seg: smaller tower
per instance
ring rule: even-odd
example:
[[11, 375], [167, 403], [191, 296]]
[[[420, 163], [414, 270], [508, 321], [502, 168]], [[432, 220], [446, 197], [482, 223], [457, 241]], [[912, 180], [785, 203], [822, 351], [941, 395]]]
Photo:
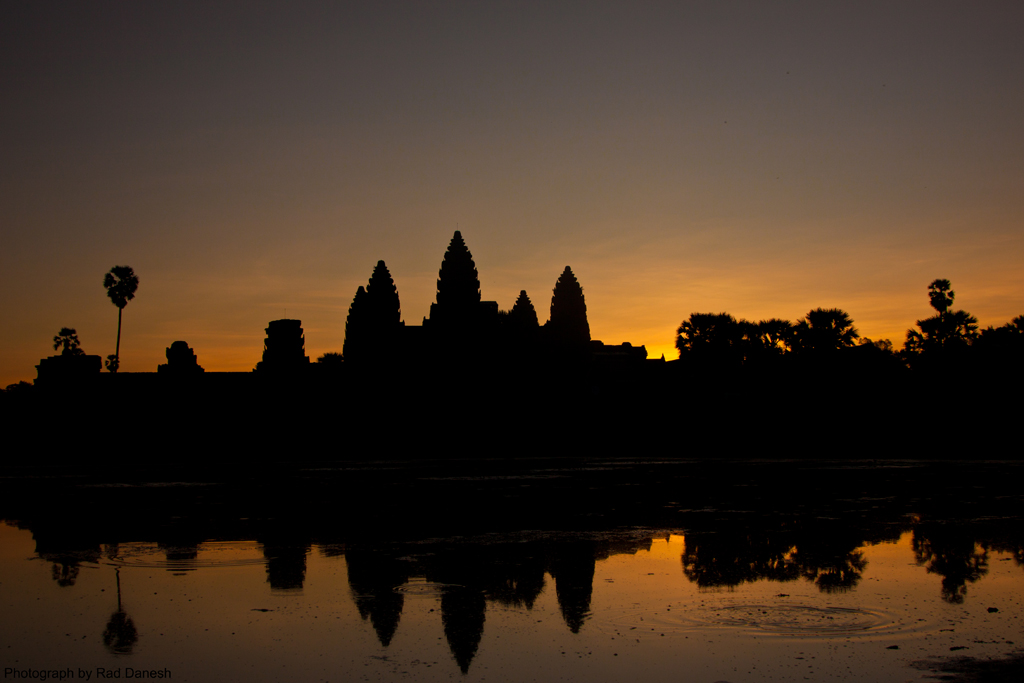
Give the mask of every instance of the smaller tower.
[[258, 363], [256, 368], [257, 372], [270, 372], [277, 373], [299, 371], [309, 366], [309, 359], [304, 352], [304, 336], [300, 320], [288, 319], [283, 319], [270, 322], [265, 331], [267, 335], [262, 362]]

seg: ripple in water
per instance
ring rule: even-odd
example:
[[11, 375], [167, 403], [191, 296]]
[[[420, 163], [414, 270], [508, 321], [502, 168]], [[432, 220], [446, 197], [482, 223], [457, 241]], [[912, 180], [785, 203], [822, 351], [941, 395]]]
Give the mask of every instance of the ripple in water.
[[683, 633], [712, 628], [722, 628], [754, 634], [772, 634], [807, 637], [864, 636], [879, 635], [916, 630], [920, 625], [906, 626], [887, 612], [871, 609], [803, 605], [737, 604], [713, 607], [681, 608], [655, 614], [632, 612], [611, 619], [609, 625], [625, 636], [626, 631], [667, 633]]

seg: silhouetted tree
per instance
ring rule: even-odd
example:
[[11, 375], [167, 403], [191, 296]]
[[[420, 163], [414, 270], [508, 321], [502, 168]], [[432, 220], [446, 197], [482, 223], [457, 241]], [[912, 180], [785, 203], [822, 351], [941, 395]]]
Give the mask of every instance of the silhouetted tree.
[[53, 346], [54, 350], [62, 349], [61, 356], [75, 356], [84, 355], [84, 351], [80, 347], [80, 342], [77, 336], [76, 330], [73, 328], [63, 327], [53, 339]]
[[325, 365], [340, 365], [343, 361], [343, 357], [342, 353], [336, 352], [326, 352], [317, 358], [317, 363]]
[[139, 281], [132, 268], [128, 266], [114, 266], [105, 276], [103, 283], [109, 297], [114, 305], [119, 307], [117, 341], [114, 359], [108, 359], [107, 367], [112, 372], [116, 372], [119, 368], [119, 350], [122, 322], [122, 311], [129, 301], [133, 299], [138, 287]]
[[1008, 380], [1012, 383], [1011, 375], [1016, 375], [1024, 371], [1024, 316], [1017, 316], [1013, 321], [999, 327], [989, 327], [982, 331], [977, 339], [972, 343], [972, 347], [981, 357], [992, 377], [1002, 383]]
[[682, 359], [688, 357], [697, 360], [714, 363], [731, 362], [738, 364], [742, 361], [743, 353], [741, 346], [744, 335], [744, 327], [729, 314], [724, 312], [719, 314], [707, 313], [693, 313], [677, 329], [676, 347]]
[[947, 279], [936, 279], [928, 287], [929, 295], [930, 305], [941, 314], [946, 312], [952, 304], [954, 299], [955, 295], [951, 288], [951, 282]]
[[894, 348], [892, 342], [888, 339], [873, 340], [869, 338], [863, 337], [859, 341], [858, 346], [871, 346], [890, 354], [894, 353]]
[[791, 321], [775, 318], [771, 318], [757, 323], [757, 333], [761, 348], [770, 352], [781, 354], [787, 350], [791, 342], [792, 330], [792, 325]]
[[582, 347], [589, 343], [591, 338], [584, 293], [570, 267], [566, 266], [556, 283], [553, 292], [550, 311], [550, 320], [545, 324], [553, 342], [558, 346]]
[[955, 295], [948, 279], [936, 279], [928, 286], [930, 305], [937, 311], [937, 315], [916, 321], [918, 330], [907, 330], [904, 351], [910, 356], [919, 356], [923, 354], [939, 354], [961, 350], [970, 345], [977, 337], [978, 326], [976, 318], [963, 310], [950, 311]]
[[859, 335], [848, 313], [836, 308], [828, 309], [818, 308], [810, 311], [805, 318], [797, 322], [793, 329], [793, 346], [795, 350], [819, 352], [832, 351], [853, 346]]

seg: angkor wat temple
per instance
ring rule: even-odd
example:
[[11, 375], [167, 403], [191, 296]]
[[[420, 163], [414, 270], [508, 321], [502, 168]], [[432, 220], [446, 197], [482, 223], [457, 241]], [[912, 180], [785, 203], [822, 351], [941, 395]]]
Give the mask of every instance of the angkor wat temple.
[[[166, 350], [167, 361], [152, 372], [102, 372], [101, 357], [66, 353], [41, 360], [34, 388], [12, 406], [29, 424], [54, 422], [48, 410], [54, 396], [69, 397], [78, 407], [60, 418], [60, 431], [82, 437], [107, 420], [147, 444], [160, 433], [159, 448], [199, 444], [200, 451], [219, 450], [230, 457], [245, 450], [276, 451], [285, 459], [296, 434], [334, 440], [344, 431], [346, 444], [375, 435], [396, 435], [405, 450], [418, 434], [437, 432], [439, 425], [458, 425], [459, 437], [435, 439], [447, 453], [503, 439], [506, 445], [534, 438], [530, 414], [555, 429], [572, 423], [575, 430], [591, 420], [612, 424], [643, 405], [618, 406], [616, 396], [640, 394], [652, 378], [664, 379], [665, 359], [648, 360], [645, 347], [628, 344], [607, 345], [591, 338], [583, 289], [568, 265], [554, 283], [549, 319], [543, 325], [529, 296], [523, 290], [509, 312], [482, 298], [479, 275], [462, 235], [456, 231], [441, 262], [435, 301], [419, 326], [403, 322], [398, 290], [383, 260], [378, 262], [366, 286], [358, 288], [347, 315], [343, 353], [329, 353], [312, 363], [306, 353], [302, 321], [290, 319], [269, 321], [261, 360], [249, 372], [210, 372], [186, 341], [174, 341]], [[515, 435], [505, 438], [499, 416], [519, 414]]]
[[[399, 293], [384, 261], [378, 261], [366, 286], [358, 288], [347, 316], [343, 354], [326, 354], [319, 363], [311, 363], [304, 349], [305, 340], [301, 320], [272, 320], [268, 325], [262, 358], [253, 371], [258, 375], [299, 378], [311, 374], [325, 374], [338, 379], [340, 373], [412, 371], [441, 367], [448, 369], [482, 367], [565, 364], [598, 363], [643, 363], [647, 357], [645, 347], [628, 344], [608, 345], [591, 338], [583, 289], [567, 265], [554, 286], [549, 320], [541, 326], [535, 307], [524, 289], [510, 311], [500, 311], [497, 302], [482, 300], [479, 277], [472, 256], [460, 232], [456, 230], [441, 263], [435, 300], [421, 325], [409, 325], [402, 321]], [[99, 381], [100, 356], [58, 355], [40, 361], [36, 385], [63, 385]], [[178, 340], [166, 349], [167, 363], [157, 367], [159, 380], [180, 380], [189, 376], [196, 381], [213, 380], [212, 375], [243, 375], [249, 373], [205, 373], [187, 342]], [[115, 381], [139, 383], [147, 373], [121, 372]]]
[[[689, 456], [719, 445], [725, 434], [734, 449], [754, 448], [762, 454], [818, 454], [817, 443], [832, 442], [837, 425], [852, 436], [837, 445], [841, 457], [871, 444], [883, 444], [886, 454], [921, 448], [923, 443], [947, 453], [951, 442], [947, 434], [934, 431], [924, 440], [917, 426], [930, 420], [928, 403], [910, 403], [903, 411], [878, 410], [881, 401], [941, 393], [965, 425], [1011, 425], [1016, 404], [991, 380], [981, 392], [971, 390], [972, 373], [912, 373], [895, 355], [870, 344], [818, 353], [760, 354], [738, 363], [731, 357], [692, 353], [675, 361], [649, 360], [644, 346], [608, 345], [591, 338], [583, 289], [568, 265], [555, 282], [548, 319], [544, 324], [525, 290], [509, 312], [482, 298], [478, 270], [461, 234], [456, 231], [441, 262], [435, 301], [419, 326], [403, 322], [398, 290], [383, 260], [377, 263], [366, 286], [358, 288], [348, 312], [343, 351], [309, 362], [301, 321], [286, 319], [269, 322], [261, 361], [250, 372], [207, 372], [186, 342], [176, 340], [167, 349], [167, 361], [154, 372], [101, 372], [101, 357], [66, 353], [41, 360], [33, 390], [4, 397], [10, 423], [30, 425], [21, 435], [54, 429], [53, 405], [74, 406], [59, 415], [59, 432], [77, 439], [108, 423], [148, 444], [159, 433], [161, 448], [199, 447], [201, 454], [214, 449], [232, 459], [253, 451], [285, 460], [294, 458], [295, 440], [307, 437], [330, 446], [316, 451], [316, 457], [425, 453], [431, 457], [461, 454], [604, 451], [665, 450], [667, 444], [686, 443], [671, 453]], [[956, 442], [966, 446], [978, 431], [964, 430]]]
[[618, 360], [641, 362], [646, 359], [646, 349], [626, 343], [612, 347], [591, 339], [584, 293], [570, 267], [566, 266], [554, 286], [549, 320], [542, 326], [530, 297], [523, 289], [511, 311], [500, 311], [497, 302], [482, 300], [479, 277], [471, 254], [460, 232], [456, 231], [443, 258], [439, 272], [436, 299], [420, 326], [402, 323], [399, 294], [384, 261], [378, 261], [366, 287], [358, 287], [347, 318], [343, 355], [345, 364], [364, 365], [420, 365], [440, 362], [449, 366], [470, 363], [503, 363], [527, 360], [532, 363], [547, 361], [568, 362]]

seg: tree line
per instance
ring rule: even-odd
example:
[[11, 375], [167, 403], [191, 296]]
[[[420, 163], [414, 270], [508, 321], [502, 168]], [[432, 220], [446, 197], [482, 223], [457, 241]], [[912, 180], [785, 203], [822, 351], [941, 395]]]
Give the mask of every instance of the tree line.
[[680, 359], [711, 364], [740, 366], [760, 363], [785, 356], [818, 357], [858, 346], [869, 346], [912, 367], [924, 367], [965, 360], [971, 357], [999, 357], [1017, 354], [1024, 349], [1024, 314], [1003, 325], [979, 330], [977, 318], [963, 310], [953, 310], [955, 294], [949, 279], [936, 279], [928, 287], [929, 302], [937, 314], [917, 321], [914, 328], [907, 330], [903, 350], [896, 350], [889, 339], [873, 340], [861, 336], [847, 312], [837, 308], [815, 308], [795, 323], [784, 319], [772, 318], [756, 322], [735, 318], [727, 313], [693, 313], [677, 328], [676, 345]]

